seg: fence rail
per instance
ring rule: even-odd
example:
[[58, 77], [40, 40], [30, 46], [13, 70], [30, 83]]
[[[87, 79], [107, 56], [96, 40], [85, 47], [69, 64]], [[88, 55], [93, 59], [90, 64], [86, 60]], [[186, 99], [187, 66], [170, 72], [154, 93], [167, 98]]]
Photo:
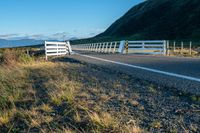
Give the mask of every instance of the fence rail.
[[165, 55], [167, 54], [167, 50], [168, 42], [163, 40], [164, 41], [156, 40], [154, 41], [128, 41], [128, 51], [131, 53], [139, 53], [154, 54], [161, 54]]
[[101, 52], [104, 53], [114, 53], [119, 52], [116, 50], [118, 50], [120, 42], [102, 42], [98, 43], [94, 43], [84, 44], [72, 45], [72, 48], [73, 50], [84, 51]]
[[127, 50], [125, 50], [127, 44], [128, 44], [128, 53], [138, 53], [155, 54], [162, 54], [166, 55], [167, 53], [167, 48], [168, 44], [167, 41], [164, 41], [157, 40], [153, 41], [122, 41], [108, 42], [92, 43], [84, 44], [72, 45], [72, 49], [74, 50], [83, 51], [102, 52], [103, 53], [125, 53]]

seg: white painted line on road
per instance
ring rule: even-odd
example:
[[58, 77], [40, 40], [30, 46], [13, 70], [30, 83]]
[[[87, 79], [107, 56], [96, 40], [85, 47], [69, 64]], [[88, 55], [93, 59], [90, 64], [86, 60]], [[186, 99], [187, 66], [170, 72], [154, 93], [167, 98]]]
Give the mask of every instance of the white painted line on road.
[[90, 56], [77, 53], [76, 53], [77, 55], [89, 58], [98, 60], [102, 61], [116, 64], [130, 67], [134, 68], [148, 71], [161, 74], [169, 76], [171, 76], [184, 79], [193, 81], [200, 82], [200, 79], [198, 78], [188, 76], [174, 73], [163, 71], [158, 70], [145, 67], [138, 66], [125, 63], [114, 61], [101, 58]]

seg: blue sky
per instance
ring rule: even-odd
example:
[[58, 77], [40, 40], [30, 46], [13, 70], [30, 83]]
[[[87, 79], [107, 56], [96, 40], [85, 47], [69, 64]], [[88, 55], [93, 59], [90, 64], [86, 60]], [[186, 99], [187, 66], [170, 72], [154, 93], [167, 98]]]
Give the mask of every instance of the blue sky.
[[74, 36], [79, 38], [90, 37], [102, 32], [112, 24], [116, 20], [129, 10], [130, 8], [145, 0], [0, 0], [0, 39], [18, 39], [22, 38], [45, 39], [60, 39], [65, 37], [66, 39]]

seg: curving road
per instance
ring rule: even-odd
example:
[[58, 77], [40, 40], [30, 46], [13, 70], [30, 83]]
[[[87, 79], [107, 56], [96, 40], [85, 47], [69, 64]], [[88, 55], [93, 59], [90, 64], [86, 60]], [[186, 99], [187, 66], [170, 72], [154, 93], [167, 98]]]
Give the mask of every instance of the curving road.
[[159, 56], [141, 55], [137, 55], [131, 54], [127, 55], [115, 54], [107, 54], [87, 53], [78, 53], [67, 57], [93, 64], [105, 67], [105, 69], [107, 68], [115, 70], [126, 73], [138, 78], [155, 82], [163, 86], [170, 87], [172, 87], [176, 89], [183, 90], [183, 91], [197, 95], [200, 95], [200, 59], [198, 58], [187, 58], [171, 57]]

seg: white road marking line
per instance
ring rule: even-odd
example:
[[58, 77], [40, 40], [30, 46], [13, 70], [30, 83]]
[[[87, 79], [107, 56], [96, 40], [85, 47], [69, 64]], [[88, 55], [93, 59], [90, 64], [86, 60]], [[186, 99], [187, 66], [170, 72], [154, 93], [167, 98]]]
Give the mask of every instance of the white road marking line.
[[138, 66], [125, 63], [123, 63], [115, 61], [105, 59], [91, 56], [81, 54], [77, 53], [76, 53], [77, 55], [89, 58], [98, 60], [106, 62], [108, 62], [116, 64], [130, 67], [144, 70], [156, 73], [162, 74], [164, 75], [171, 76], [184, 79], [193, 81], [200, 82], [200, 79], [198, 78], [188, 76], [174, 73], [163, 71], [149, 68], [145, 67]]

